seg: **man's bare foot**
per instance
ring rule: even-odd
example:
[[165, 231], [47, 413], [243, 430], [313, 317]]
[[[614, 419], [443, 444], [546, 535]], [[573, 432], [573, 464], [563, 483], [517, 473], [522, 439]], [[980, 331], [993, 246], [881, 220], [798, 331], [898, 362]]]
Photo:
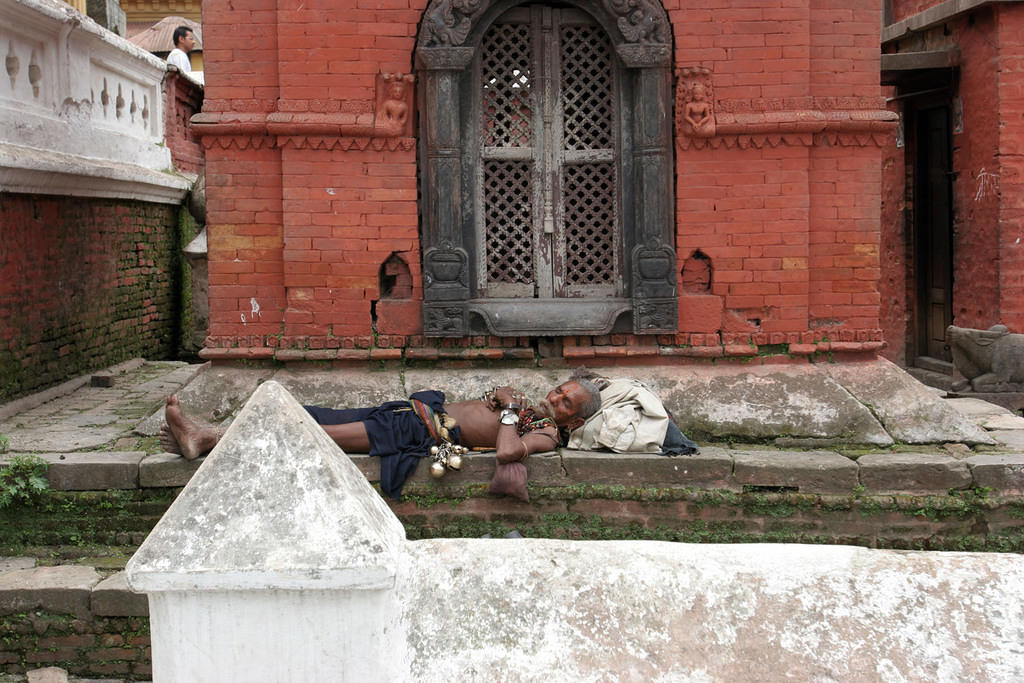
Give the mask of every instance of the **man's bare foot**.
[[159, 442], [164, 451], [164, 452], [181, 455], [181, 447], [176, 438], [175, 438], [168, 425], [166, 423], [160, 426]]
[[[184, 416], [176, 395], [172, 395], [166, 400], [165, 415], [167, 430], [179, 448], [176, 452], [180, 453], [186, 460], [192, 460], [210, 451], [216, 444], [218, 436], [215, 430], [201, 427]], [[163, 433], [161, 433], [161, 443], [163, 444]]]

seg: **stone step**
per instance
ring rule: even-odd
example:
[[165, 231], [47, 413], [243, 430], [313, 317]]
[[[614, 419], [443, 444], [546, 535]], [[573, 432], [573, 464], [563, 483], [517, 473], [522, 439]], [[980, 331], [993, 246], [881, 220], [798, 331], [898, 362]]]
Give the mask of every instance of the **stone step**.
[[148, 617], [148, 603], [145, 595], [132, 592], [128, 587], [122, 570], [104, 578], [94, 567], [78, 565], [65, 565], [36, 567], [34, 558], [2, 558], [18, 568], [6, 569], [0, 563], [0, 616], [34, 610], [86, 617], [93, 615], [108, 617]]
[[[855, 459], [828, 450], [800, 451], [746, 449], [704, 446], [697, 455], [668, 457], [652, 454], [620, 454], [568, 450], [535, 454], [527, 461], [530, 482], [548, 487], [581, 484], [640, 486], [681, 486], [714, 489], [741, 490], [745, 487], [776, 487], [807, 493], [844, 494], [861, 485], [868, 494], [945, 495], [949, 489], [963, 489], [975, 486], [989, 488], [994, 496], [1015, 496], [1024, 494], [1024, 453], [971, 455], [961, 459], [944, 452], [891, 452], [868, 454]], [[91, 452], [41, 455], [51, 465], [48, 475], [52, 489], [74, 491], [185, 486], [205, 459], [190, 461], [169, 453], [146, 456], [143, 452]], [[489, 482], [494, 472], [494, 453], [469, 453], [464, 459], [461, 472], [449, 471], [443, 481], [448, 484]], [[370, 481], [378, 480], [380, 463], [373, 457], [357, 454], [349, 456]], [[422, 482], [432, 481], [427, 467], [419, 467], [411, 480]]]

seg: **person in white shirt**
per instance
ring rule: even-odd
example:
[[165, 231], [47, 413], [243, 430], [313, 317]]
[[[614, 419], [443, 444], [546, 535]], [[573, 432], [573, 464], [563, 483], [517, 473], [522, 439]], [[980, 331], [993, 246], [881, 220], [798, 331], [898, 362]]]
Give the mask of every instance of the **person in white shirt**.
[[191, 65], [189, 57], [189, 53], [195, 46], [195, 38], [192, 29], [186, 26], [179, 26], [174, 31], [172, 37], [175, 47], [168, 55], [167, 62], [175, 66], [181, 71], [185, 73], [192, 73]]

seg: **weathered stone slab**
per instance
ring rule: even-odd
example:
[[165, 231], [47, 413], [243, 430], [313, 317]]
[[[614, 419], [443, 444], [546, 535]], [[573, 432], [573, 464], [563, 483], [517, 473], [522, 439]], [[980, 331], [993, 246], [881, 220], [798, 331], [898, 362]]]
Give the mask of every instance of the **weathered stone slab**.
[[[495, 472], [495, 454], [491, 453], [472, 453], [462, 456], [462, 467], [460, 471], [448, 470], [440, 480], [434, 480], [430, 473], [430, 467], [433, 461], [429, 456], [423, 459], [410, 480], [422, 483], [437, 481], [445, 484], [489, 481]], [[368, 478], [375, 482], [379, 481], [379, 467], [374, 467], [371, 474]]]
[[699, 454], [694, 455], [670, 457], [653, 454], [625, 454], [563, 450], [564, 465], [571, 483], [636, 486], [701, 486], [709, 488], [729, 488], [735, 486], [732, 482], [733, 459], [725, 449], [714, 447], [701, 447]]
[[734, 462], [734, 481], [737, 486], [795, 487], [799, 492], [844, 494], [851, 492], [858, 483], [858, 468], [855, 462], [840, 454], [828, 451], [797, 452], [793, 451], [731, 451]]
[[1024, 430], [995, 430], [988, 433], [998, 443], [1015, 450], [1024, 450]]
[[[176, 392], [186, 413], [190, 416], [201, 421], [219, 423], [227, 420], [235, 415], [259, 384], [272, 377], [275, 371], [268, 368], [251, 368], [205, 365], [188, 384]], [[136, 433], [149, 436], [157, 435], [161, 426], [165, 421], [163, 404], [154, 414], [138, 423], [134, 429]]]
[[568, 379], [570, 372], [564, 369], [530, 368], [512, 368], [486, 369], [469, 368], [456, 371], [440, 369], [413, 369], [405, 371], [405, 383], [409, 393], [421, 390], [432, 389], [445, 391], [447, 401], [461, 401], [479, 398], [484, 392], [496, 386], [508, 385], [520, 389], [530, 401], [534, 402], [544, 397], [554, 388]]
[[1024, 454], [988, 454], [974, 456], [964, 461], [971, 470], [975, 486], [992, 489], [993, 495], [1024, 495]]
[[1024, 417], [1016, 415], [1004, 414], [988, 417], [980, 423], [985, 429], [992, 430], [1024, 430]]
[[270, 380], [259, 387], [211, 453], [127, 565], [128, 584], [135, 590], [160, 592], [202, 587], [208, 590], [237, 590], [257, 586], [287, 588], [337, 586], [383, 587], [393, 582], [398, 544], [405, 539], [403, 527], [349, 459], [280, 384]]
[[29, 557], [0, 557], [0, 572], [24, 569], [29, 569], [35, 567], [36, 563], [35, 558]]
[[804, 681], [973, 680], [1008, 681], [1024, 677], [1024, 656], [1018, 635], [1024, 616], [1019, 590], [1024, 577], [1024, 558], [1011, 554], [897, 552], [838, 546], [685, 544], [652, 542], [570, 542], [529, 538], [516, 540], [436, 539], [409, 543], [410, 569], [399, 586], [413, 655], [409, 681], [593, 680], [602, 676], [641, 681], [760, 681], [781, 678]]
[[26, 671], [26, 683], [68, 683], [69, 679], [68, 673], [65, 669], [57, 667], [45, 667]]
[[381, 370], [366, 367], [360, 368], [307, 371], [282, 369], [274, 373], [273, 380], [279, 382], [301, 405], [314, 405], [331, 408], [347, 408], [375, 406], [387, 401], [405, 399], [407, 395], [400, 374], [391, 369]]
[[138, 616], [145, 617], [149, 615], [148, 600], [145, 594], [132, 592], [128, 586], [124, 572], [118, 572], [103, 580], [93, 588], [91, 595], [91, 609], [94, 615], [115, 617], [124, 616]]
[[666, 372], [664, 368], [608, 368], [601, 371], [616, 377], [637, 377], [660, 396], [684, 433], [718, 439], [734, 438], [759, 441], [783, 435], [797, 438], [840, 439], [846, 443], [889, 445], [894, 442], [867, 408], [860, 403], [816, 365], [803, 366], [713, 367], [682, 367]]
[[180, 487], [185, 486], [204, 461], [205, 457], [198, 458], [190, 461], [177, 454], [167, 453], [148, 455], [139, 464], [139, 485], [144, 488], [157, 487]]
[[870, 407], [888, 432], [895, 440], [905, 443], [926, 443], [959, 442], [971, 444], [992, 444], [994, 440], [979, 427], [941, 399], [937, 399], [935, 393], [898, 367], [885, 359], [880, 358], [871, 361], [831, 364], [826, 366], [828, 373], [860, 402]]
[[90, 598], [92, 589], [101, 578], [93, 567], [68, 565], [17, 570], [0, 574], [0, 614], [10, 614], [33, 609], [38, 609], [65, 614], [72, 614], [83, 617], [90, 613]]
[[925, 453], [886, 453], [864, 455], [857, 460], [860, 470], [860, 482], [870, 494], [898, 493], [920, 495], [945, 495], [949, 489], [960, 489], [970, 487], [973, 481], [967, 461], [959, 460], [948, 455]]
[[5, 432], [9, 437], [9, 452], [14, 453], [31, 453], [38, 454], [46, 452], [58, 453], [91, 448], [98, 448], [113, 441], [124, 433], [123, 427], [117, 424], [112, 424], [85, 426], [41, 420], [28, 427]]
[[119, 452], [100, 452], [60, 453], [44, 453], [39, 456], [50, 464], [47, 474], [50, 487], [56, 490], [89, 490], [134, 489], [139, 487], [139, 464], [146, 455], [141, 451]]
[[962, 414], [968, 417], [984, 417], [1004, 414], [1009, 415], [1014, 414], [1009, 409], [977, 398], [961, 397], [959, 398], [946, 398], [945, 402]]

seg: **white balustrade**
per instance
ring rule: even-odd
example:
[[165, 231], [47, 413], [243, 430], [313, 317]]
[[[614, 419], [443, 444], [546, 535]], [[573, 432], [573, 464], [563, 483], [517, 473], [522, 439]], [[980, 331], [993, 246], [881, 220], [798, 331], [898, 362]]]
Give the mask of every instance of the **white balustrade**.
[[162, 86], [167, 64], [108, 30], [59, 0], [0, 0], [0, 53], [3, 69], [0, 78], [0, 191], [135, 199], [179, 203], [191, 180], [172, 173], [171, 153], [164, 143], [164, 105]]

